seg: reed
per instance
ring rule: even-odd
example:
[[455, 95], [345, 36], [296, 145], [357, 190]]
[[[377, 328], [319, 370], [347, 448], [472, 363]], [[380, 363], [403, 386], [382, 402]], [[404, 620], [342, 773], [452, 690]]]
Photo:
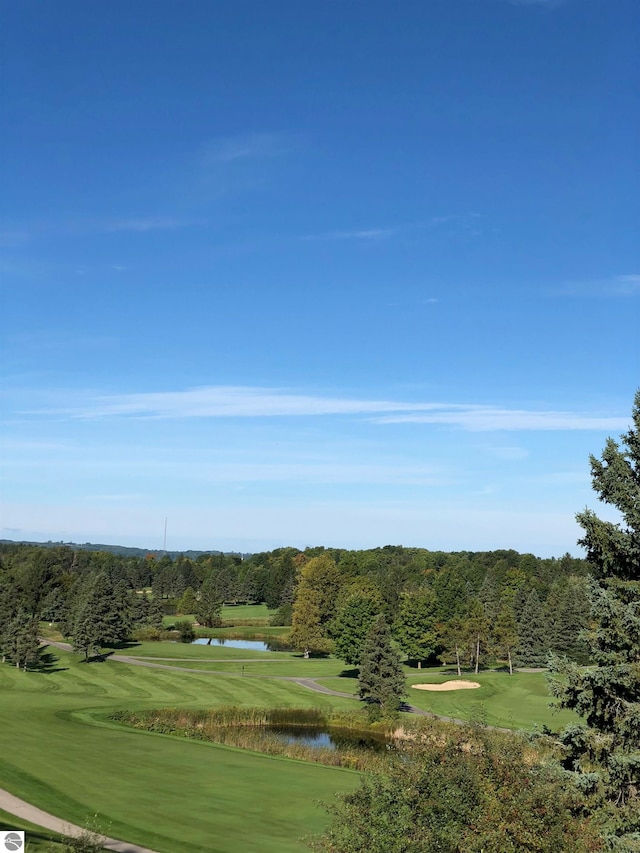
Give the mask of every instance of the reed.
[[268, 754], [318, 763], [328, 766], [371, 772], [383, 769], [387, 755], [369, 750], [345, 747], [339, 749], [321, 748], [300, 743], [289, 743], [268, 729], [275, 726], [309, 727], [310, 729], [325, 728], [368, 734], [385, 734], [391, 738], [391, 728], [368, 725], [363, 715], [350, 713], [327, 712], [317, 709], [275, 708], [244, 708], [229, 706], [210, 709], [165, 709], [142, 710], [137, 712], [119, 711], [110, 715], [110, 719], [128, 726], [149, 731], [218, 743]]

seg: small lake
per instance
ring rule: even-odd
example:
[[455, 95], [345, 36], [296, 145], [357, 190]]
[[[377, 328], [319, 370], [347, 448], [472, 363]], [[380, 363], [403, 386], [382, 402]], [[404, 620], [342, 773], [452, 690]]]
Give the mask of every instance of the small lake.
[[265, 727], [265, 731], [276, 736], [287, 744], [298, 744], [317, 749], [326, 748], [335, 750], [356, 749], [380, 751], [386, 751], [388, 742], [384, 736], [376, 737], [347, 729], [340, 729], [318, 728], [306, 726], [281, 725]]
[[230, 648], [242, 649], [252, 651], [256, 651], [261, 652], [270, 651], [268, 644], [262, 641], [252, 640], [217, 638], [201, 638], [194, 640], [192, 644], [216, 646], [224, 646]]
[[387, 750], [389, 742], [383, 735], [378, 736], [349, 729], [340, 729], [323, 726], [307, 726], [291, 724], [273, 724], [261, 726], [229, 726], [220, 728], [215, 739], [219, 742], [261, 750], [268, 741], [275, 739], [286, 746], [295, 745], [315, 749], [326, 749], [338, 751], [355, 750], [383, 752]]

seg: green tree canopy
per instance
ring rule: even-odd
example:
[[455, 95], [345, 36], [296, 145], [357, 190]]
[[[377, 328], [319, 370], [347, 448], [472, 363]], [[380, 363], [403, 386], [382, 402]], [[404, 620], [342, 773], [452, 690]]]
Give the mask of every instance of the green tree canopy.
[[406, 594], [401, 598], [398, 617], [394, 626], [394, 634], [401, 648], [407, 655], [409, 659], [418, 662], [418, 667], [436, 653], [438, 646], [435, 617], [437, 606], [436, 596], [431, 588], [425, 588], [413, 593]]
[[386, 712], [397, 711], [406, 692], [406, 683], [399, 656], [392, 645], [390, 632], [384, 616], [379, 615], [371, 626], [364, 644], [360, 663], [359, 686], [360, 697], [381, 707]]
[[561, 707], [573, 709], [583, 718], [584, 723], [568, 727], [560, 737], [566, 748], [564, 765], [584, 793], [608, 807], [610, 816], [608, 828], [612, 850], [640, 850], [640, 394], [639, 390], [635, 396], [632, 428], [622, 436], [620, 445], [609, 437], [601, 458], [590, 457], [593, 488], [603, 502], [618, 511], [620, 521], [600, 520], [589, 508], [578, 514], [577, 519], [585, 533], [579, 543], [585, 547], [595, 574], [588, 588], [595, 628], [589, 634], [590, 655], [594, 666], [586, 669], [559, 657], [554, 661], [551, 688]]

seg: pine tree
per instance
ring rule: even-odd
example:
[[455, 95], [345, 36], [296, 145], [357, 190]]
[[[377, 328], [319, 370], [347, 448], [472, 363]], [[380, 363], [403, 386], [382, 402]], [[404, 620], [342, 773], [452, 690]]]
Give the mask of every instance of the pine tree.
[[592, 484], [601, 501], [617, 509], [620, 522], [604, 521], [588, 508], [576, 517], [585, 533], [579, 544], [585, 547], [593, 572], [589, 593], [595, 626], [589, 635], [590, 656], [594, 666], [585, 670], [564, 659], [555, 659], [550, 687], [562, 707], [576, 710], [585, 722], [566, 728], [561, 737], [566, 749], [564, 764], [584, 793], [591, 796], [594, 803], [603, 805], [609, 817], [607, 828], [611, 850], [640, 850], [640, 389], [635, 395], [632, 428], [621, 437], [621, 445], [609, 437], [601, 458], [590, 457]]
[[163, 628], [164, 606], [163, 608], [162, 598], [154, 593], [152, 599], [149, 603], [147, 611], [147, 618], [149, 626], [159, 630]]
[[38, 620], [23, 610], [19, 610], [8, 624], [2, 645], [2, 654], [10, 659], [18, 669], [22, 668], [25, 672], [31, 664], [36, 663], [39, 657]]
[[515, 658], [518, 666], [541, 668], [545, 667], [547, 662], [548, 645], [547, 628], [543, 610], [537, 593], [535, 589], [530, 592], [522, 612], [518, 627], [519, 640]]
[[223, 602], [220, 598], [215, 578], [211, 574], [202, 585], [199, 596], [195, 609], [195, 615], [199, 624], [208, 627], [215, 627], [221, 625], [221, 611]]
[[384, 616], [380, 615], [373, 623], [369, 631], [363, 648], [360, 665], [359, 682], [360, 697], [382, 708], [387, 713], [398, 709], [406, 692], [406, 684], [399, 656], [391, 643], [390, 632]]

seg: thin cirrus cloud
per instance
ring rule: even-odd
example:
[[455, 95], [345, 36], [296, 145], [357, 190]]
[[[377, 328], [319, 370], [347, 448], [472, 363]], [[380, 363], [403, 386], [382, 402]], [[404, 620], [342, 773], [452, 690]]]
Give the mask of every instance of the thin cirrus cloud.
[[365, 416], [369, 421], [379, 424], [421, 424], [453, 426], [470, 431], [517, 430], [602, 430], [619, 431], [628, 428], [628, 420], [621, 417], [581, 412], [546, 410], [508, 409], [484, 405], [434, 402], [414, 402], [356, 399], [291, 393], [282, 389], [241, 386], [206, 386], [182, 391], [93, 396], [80, 399], [63, 408], [31, 410], [30, 414], [55, 414], [77, 419], [136, 418], [186, 419], [193, 418], [227, 418], [347, 416]]
[[231, 163], [238, 160], [267, 159], [280, 156], [287, 153], [292, 145], [292, 139], [287, 134], [263, 132], [216, 138], [203, 146], [200, 157], [204, 166], [216, 163]]
[[171, 217], [155, 216], [149, 216], [145, 217], [134, 217], [110, 220], [104, 223], [100, 229], [110, 232], [146, 232], [158, 230], [167, 230], [186, 227], [195, 223], [191, 220], [179, 219]]
[[592, 297], [605, 297], [620, 298], [631, 297], [640, 295], [640, 274], [625, 274], [605, 278], [586, 281], [573, 281], [567, 282], [552, 291], [552, 295], [561, 296]]

